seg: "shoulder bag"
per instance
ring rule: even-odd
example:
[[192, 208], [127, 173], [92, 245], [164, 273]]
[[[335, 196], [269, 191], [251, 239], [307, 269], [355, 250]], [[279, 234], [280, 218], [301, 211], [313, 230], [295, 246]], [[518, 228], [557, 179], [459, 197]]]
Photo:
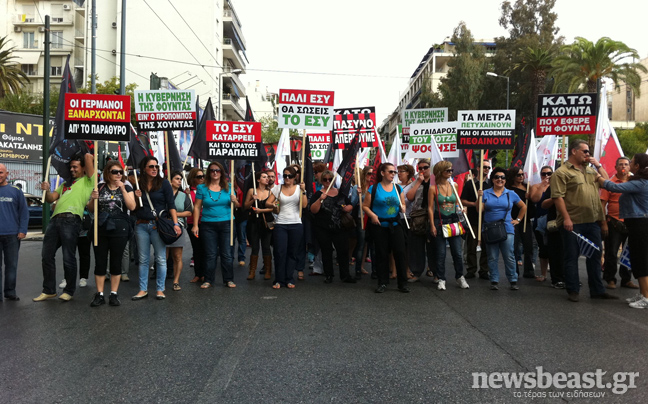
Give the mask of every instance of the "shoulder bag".
[[[483, 228], [483, 233], [484, 241], [488, 244], [493, 244], [501, 242], [507, 239], [507, 234], [505, 226], [506, 215], [505, 214], [505, 218], [492, 222], [484, 223]], [[510, 205], [510, 198], [507, 190], [505, 190], [507, 193], [507, 212]]]
[[163, 210], [158, 214], [154, 208], [149, 196], [148, 192], [145, 192], [148, 201], [152, 212], [155, 218], [156, 222], [156, 228], [159, 235], [163, 242], [168, 245], [172, 244], [179, 239], [181, 235], [177, 235], [175, 231], [175, 226], [172, 218], [168, 211]]
[[[465, 234], [465, 228], [462, 223], [460, 217], [456, 213], [448, 219], [443, 219], [440, 211], [439, 198], [440, 192], [437, 184], [437, 192], [436, 196], [437, 212], [438, 212], [440, 225], [442, 229], [442, 233], [444, 238], [449, 238], [457, 236], [461, 236]], [[455, 210], [456, 212], [456, 205]]]

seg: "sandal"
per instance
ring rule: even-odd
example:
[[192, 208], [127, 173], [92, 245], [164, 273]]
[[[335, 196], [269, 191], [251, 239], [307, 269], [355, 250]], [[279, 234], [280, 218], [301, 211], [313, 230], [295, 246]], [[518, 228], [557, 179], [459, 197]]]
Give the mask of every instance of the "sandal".
[[232, 281], [228, 281], [226, 284], [227, 287], [230, 288], [236, 288], [236, 284]]
[[280, 289], [281, 285], [278, 283], [276, 283], [272, 285], [272, 288], [275, 289]]
[[205, 282], [200, 286], [202, 289], [206, 289], [211, 287], [211, 284], [209, 282]]
[[192, 283], [196, 283], [200, 281], [201, 280], [200, 277], [196, 276], [189, 282]]
[[295, 287], [295, 285], [291, 283], [288, 283], [287, 286], [289, 289], [294, 289]]
[[543, 282], [546, 281], [546, 277], [544, 276], [537, 276], [536, 275], [535, 280], [539, 282]]
[[309, 275], [310, 276], [320, 276], [324, 275], [322, 273], [318, 273], [313, 271], [314, 272], [310, 272]]
[[180, 283], [174, 283], [173, 286], [173, 291], [180, 291], [181, 289], [180, 285], [178, 284]]
[[365, 275], [369, 274], [369, 272], [363, 268], [361, 269], [361, 273]]
[[306, 279], [304, 277], [304, 273], [303, 271], [299, 271], [298, 274], [298, 280], [302, 281]]

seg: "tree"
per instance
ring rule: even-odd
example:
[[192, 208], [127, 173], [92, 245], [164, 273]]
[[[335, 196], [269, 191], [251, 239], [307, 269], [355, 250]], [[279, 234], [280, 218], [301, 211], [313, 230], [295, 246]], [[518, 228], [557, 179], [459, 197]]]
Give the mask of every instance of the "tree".
[[24, 85], [30, 82], [29, 79], [21, 69], [19, 65], [16, 61], [16, 57], [11, 54], [16, 47], [8, 47], [8, 41], [7, 36], [0, 38], [0, 99], [5, 97], [8, 94], [14, 94], [20, 92]]
[[527, 47], [522, 53], [522, 58], [520, 62], [514, 65], [514, 69], [525, 72], [529, 75], [531, 89], [529, 101], [530, 105], [535, 106], [539, 94], [544, 93], [547, 85], [547, 74], [552, 68], [552, 64], [556, 55], [556, 49], [553, 45], [548, 47]]
[[557, 83], [564, 82], [568, 84], [568, 91], [573, 92], [582, 89], [588, 92], [596, 92], [599, 80], [605, 77], [613, 80], [616, 89], [620, 88], [620, 81], [625, 82], [639, 97], [641, 78], [638, 72], [648, 73], [648, 69], [641, 64], [633, 61], [628, 63], [629, 59], [640, 59], [638, 52], [620, 41], [615, 41], [607, 37], [602, 37], [595, 43], [581, 37], [576, 37], [575, 43], [563, 46], [561, 55], [557, 57], [554, 63], [554, 73]]
[[[265, 115], [257, 120], [262, 123], [262, 139], [263, 143], [275, 143], [279, 141], [282, 131], [278, 126], [278, 122], [271, 115]], [[290, 136], [297, 137], [301, 137], [298, 131], [290, 128]]]
[[42, 115], [42, 102], [41, 98], [32, 93], [24, 91], [18, 91], [20, 92], [6, 94], [3, 98], [0, 99], [0, 109], [17, 113], [34, 114]]
[[449, 119], [456, 120], [458, 110], [464, 110], [478, 109], [483, 91], [483, 84], [487, 66], [485, 53], [482, 46], [474, 43], [474, 38], [463, 20], [454, 30], [452, 41], [455, 45], [454, 56], [448, 63], [449, 71], [447, 75], [442, 78], [438, 89], [445, 105], [448, 109]]
[[645, 153], [648, 143], [648, 123], [643, 123], [637, 123], [634, 129], [622, 130], [617, 131], [618, 138], [625, 155], [631, 159], [636, 153]]

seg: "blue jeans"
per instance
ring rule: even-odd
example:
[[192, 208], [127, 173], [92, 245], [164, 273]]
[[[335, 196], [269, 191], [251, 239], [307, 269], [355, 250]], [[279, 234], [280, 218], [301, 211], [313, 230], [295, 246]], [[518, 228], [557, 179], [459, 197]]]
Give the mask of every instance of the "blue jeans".
[[499, 282], [499, 270], [498, 266], [499, 254], [501, 252], [505, 267], [506, 276], [509, 282], [517, 282], [518, 278], [514, 254], [514, 241], [515, 237], [514, 234], [507, 234], [507, 239], [498, 243], [489, 244], [487, 249], [490, 278], [490, 282]]
[[165, 281], [167, 269], [166, 256], [166, 245], [159, 236], [156, 228], [154, 228], [154, 221], [144, 224], [137, 224], [135, 228], [135, 234], [137, 242], [139, 258], [139, 287], [141, 291], [148, 291], [149, 268], [150, 252], [150, 246], [153, 245], [156, 268], [156, 291], [163, 292], [165, 288]]
[[[17, 267], [20, 245], [20, 241], [17, 237], [17, 234], [12, 235], [0, 235], [0, 290], [2, 290], [2, 262], [4, 257], [4, 297], [16, 296], [15, 286], [16, 288]], [[3, 301], [3, 295], [0, 293], [0, 301]]]
[[215, 282], [215, 278], [217, 257], [220, 257], [223, 284], [233, 280], [233, 265], [232, 248], [230, 245], [230, 221], [212, 222], [208, 222], [202, 221], [199, 226], [199, 236], [203, 243], [203, 247], [205, 255], [205, 282], [212, 284]]
[[[445, 271], [446, 247], [446, 239], [449, 244], [453, 261], [455, 272], [455, 279], [458, 279], [463, 276], [463, 265], [462, 240], [461, 236], [457, 236], [448, 238], [444, 238], [442, 234], [437, 233], [437, 237], [434, 237], [436, 244], [436, 253], [437, 263], [436, 274], [440, 280], [446, 280]], [[437, 228], [442, 232], [441, 226]]]
[[[247, 237], [246, 230], [247, 224], [247, 220], [246, 220], [237, 224], [235, 219], [234, 224], [234, 238], [238, 245], [238, 261], [245, 261], [245, 257], [247, 245], [246, 238]], [[235, 255], [236, 250], [235, 245], [231, 245], [231, 252], [232, 260]]]
[[[291, 283], [294, 284], [294, 271], [298, 267], [300, 248], [304, 248], [304, 232], [302, 224], [277, 224], [273, 230], [274, 244], [275, 277], [274, 282], [284, 286]], [[303, 267], [297, 270], [303, 271]]]
[[[577, 236], [561, 227], [561, 233], [563, 242], [564, 266], [564, 274], [567, 293], [574, 292], [578, 293], [580, 289], [578, 267], [578, 259], [580, 255], [580, 249], [578, 245]], [[594, 251], [591, 257], [586, 259], [586, 266], [588, 277], [588, 283], [591, 296], [605, 294], [605, 289], [602, 282], [601, 259], [601, 251]], [[573, 231], [582, 235], [591, 241], [600, 248], [602, 244], [601, 241], [601, 231], [600, 226], [596, 223], [573, 224]]]
[[62, 248], [64, 268], [64, 278], [67, 284], [63, 292], [73, 295], [76, 288], [77, 265], [76, 256], [77, 243], [81, 226], [81, 218], [78, 216], [62, 216], [56, 215], [51, 220], [46, 230], [43, 241], [42, 250], [43, 293], [50, 294], [56, 294], [56, 252], [59, 247]]

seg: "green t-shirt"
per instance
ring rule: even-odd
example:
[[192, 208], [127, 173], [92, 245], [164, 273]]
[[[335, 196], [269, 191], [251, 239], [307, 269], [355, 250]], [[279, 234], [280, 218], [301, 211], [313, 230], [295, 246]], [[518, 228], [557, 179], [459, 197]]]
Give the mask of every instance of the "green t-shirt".
[[60, 213], [66, 213], [68, 212], [83, 217], [84, 208], [89, 200], [94, 187], [93, 179], [86, 176], [84, 176], [74, 181], [71, 187], [67, 187], [64, 183], [55, 190], [59, 195], [53, 215], [54, 216]]

